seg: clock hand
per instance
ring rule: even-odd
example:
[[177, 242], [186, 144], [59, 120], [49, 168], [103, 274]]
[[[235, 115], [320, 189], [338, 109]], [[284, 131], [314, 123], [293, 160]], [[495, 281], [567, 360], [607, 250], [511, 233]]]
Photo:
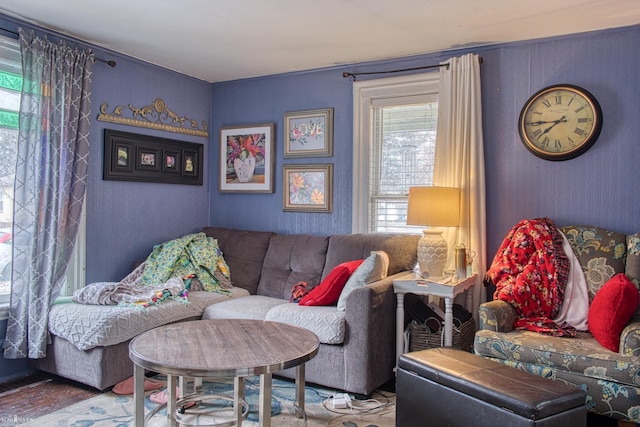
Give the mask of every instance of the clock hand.
[[566, 116], [564, 116], [559, 119], [554, 121], [544, 121], [528, 122], [525, 124], [530, 125], [537, 125], [549, 123], [553, 123], [556, 124], [560, 122], [566, 122]]
[[[563, 118], [558, 121], [543, 121], [531, 122], [527, 122], [526, 125], [539, 125], [549, 123], [556, 123], [560, 121], [564, 121], [562, 119], [564, 119], [564, 116]], [[565, 122], [566, 120], [566, 119], [564, 120]]]
[[553, 127], [562, 122], [566, 122], [566, 116], [564, 116], [558, 120], [552, 122], [553, 124], [543, 131], [541, 135], [543, 135], [549, 132]]
[[527, 122], [526, 125], [539, 125], [547, 123], [553, 123], [550, 121], [538, 121], [536, 122]]

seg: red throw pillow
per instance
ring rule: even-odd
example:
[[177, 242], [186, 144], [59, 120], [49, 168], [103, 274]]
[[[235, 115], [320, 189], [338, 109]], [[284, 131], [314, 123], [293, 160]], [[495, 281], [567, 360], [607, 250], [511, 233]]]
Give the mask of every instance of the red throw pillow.
[[300, 300], [299, 305], [308, 306], [326, 306], [336, 304], [343, 289], [347, 281], [353, 272], [357, 269], [359, 265], [363, 263], [364, 259], [341, 263], [334, 268], [320, 284], [314, 288]]
[[597, 341], [604, 347], [614, 352], [618, 352], [621, 333], [637, 308], [640, 300], [638, 290], [630, 280], [623, 273], [619, 273], [611, 278], [596, 294], [589, 309], [588, 320], [589, 330]]

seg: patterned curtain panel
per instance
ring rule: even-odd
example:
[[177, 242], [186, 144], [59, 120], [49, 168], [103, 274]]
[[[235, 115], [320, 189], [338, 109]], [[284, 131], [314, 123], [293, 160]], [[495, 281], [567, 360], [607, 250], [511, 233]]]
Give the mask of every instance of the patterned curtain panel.
[[12, 292], [6, 338], [3, 346], [5, 359], [45, 357], [48, 338], [48, 321], [49, 307], [60, 291], [75, 241], [85, 193], [89, 150], [91, 79], [94, 56], [91, 51], [81, 51], [62, 42], [54, 43], [20, 29], [20, 41], [24, 76], [21, 105], [15, 185]]

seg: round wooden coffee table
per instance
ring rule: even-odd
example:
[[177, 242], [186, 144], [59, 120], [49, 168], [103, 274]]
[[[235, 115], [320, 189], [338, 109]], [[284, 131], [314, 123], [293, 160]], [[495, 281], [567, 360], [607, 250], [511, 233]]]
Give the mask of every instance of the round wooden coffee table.
[[234, 378], [234, 421], [230, 424], [243, 425], [244, 377], [260, 374], [259, 425], [265, 427], [271, 426], [271, 395], [272, 373], [296, 366], [296, 405], [303, 416], [304, 412], [305, 363], [317, 354], [319, 343], [317, 336], [306, 329], [281, 323], [256, 320], [236, 319], [217, 319], [183, 322], [167, 325], [142, 333], [130, 342], [129, 355], [134, 364], [135, 427], [142, 427], [146, 424], [144, 405], [144, 372], [148, 370], [167, 375], [168, 400], [167, 405], [167, 421], [169, 426], [176, 426], [176, 382], [179, 377], [208, 378]]

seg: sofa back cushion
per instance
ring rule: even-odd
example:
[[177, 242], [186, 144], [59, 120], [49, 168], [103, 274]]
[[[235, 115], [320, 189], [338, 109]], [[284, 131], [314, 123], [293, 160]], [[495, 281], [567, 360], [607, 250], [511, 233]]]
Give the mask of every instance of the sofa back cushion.
[[567, 226], [559, 228], [566, 236], [575, 254], [579, 261], [585, 276], [589, 292], [590, 301], [592, 301], [596, 293], [617, 273], [625, 273], [626, 249], [626, 238], [624, 234], [592, 226]]
[[627, 243], [626, 268], [625, 273], [631, 280], [637, 284], [640, 282], [640, 233], [636, 233], [631, 235], [627, 236]]
[[256, 294], [289, 300], [293, 286], [300, 281], [308, 282], [310, 289], [321, 282], [323, 269], [325, 262], [329, 240], [329, 236], [319, 236], [299, 234], [287, 235], [274, 234], [270, 239], [263, 265]]
[[421, 235], [380, 233], [373, 234], [338, 234], [330, 237], [326, 261], [322, 275], [323, 280], [338, 264], [348, 261], [368, 258], [372, 251], [384, 251], [389, 257], [388, 276], [404, 271], [411, 270], [415, 267], [417, 260], [417, 243]]
[[261, 274], [264, 259], [266, 255], [269, 244], [269, 240], [274, 233], [270, 232], [239, 230], [230, 228], [214, 227], [206, 227], [202, 230], [206, 235], [216, 239], [231, 273], [231, 280], [233, 285], [247, 290], [252, 294], [256, 294]]

